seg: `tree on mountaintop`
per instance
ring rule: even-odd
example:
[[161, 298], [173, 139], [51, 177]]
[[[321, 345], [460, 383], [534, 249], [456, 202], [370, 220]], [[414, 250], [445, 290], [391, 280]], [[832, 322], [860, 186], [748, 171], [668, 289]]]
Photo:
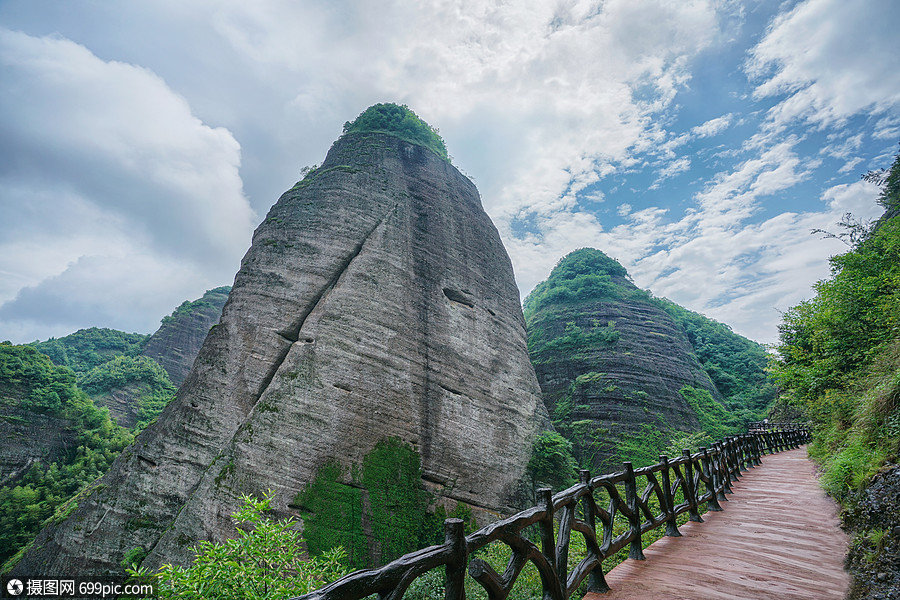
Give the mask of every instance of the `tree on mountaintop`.
[[405, 105], [397, 105], [392, 103], [374, 104], [360, 114], [353, 122], [345, 122], [343, 129], [343, 134], [369, 132], [386, 133], [416, 144], [424, 146], [432, 151], [443, 159], [449, 161], [447, 150], [438, 130], [424, 121]]

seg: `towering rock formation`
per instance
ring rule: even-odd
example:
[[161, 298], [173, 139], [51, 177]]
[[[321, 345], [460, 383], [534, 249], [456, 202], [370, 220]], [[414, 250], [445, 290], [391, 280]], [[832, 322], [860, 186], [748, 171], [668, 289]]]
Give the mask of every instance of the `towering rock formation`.
[[396, 124], [377, 119], [367, 127], [347, 125], [321, 165], [281, 197], [255, 232], [218, 325], [211, 330], [189, 375], [172, 403], [119, 459], [92, 494], [84, 496], [68, 519], [45, 530], [14, 571], [20, 573], [116, 571], [124, 554], [138, 546], [149, 552], [144, 566], [188, 562], [192, 543], [202, 539], [221, 539], [234, 530], [229, 515], [238, 507], [240, 495], [274, 490], [277, 514], [302, 516], [291, 504], [325, 465], [339, 461], [348, 485], [352, 472], [379, 443], [389, 439], [413, 449], [420, 456], [423, 482], [440, 495], [481, 509], [505, 512], [517, 506], [534, 436], [548, 423], [526, 347], [524, 323], [510, 261], [471, 181], [427, 147], [406, 140], [417, 120], [407, 109]]
[[621, 265], [598, 250], [586, 248], [573, 252], [561, 260], [546, 281], [538, 285], [525, 301], [529, 348], [547, 407], [557, 429], [573, 442], [579, 459], [600, 471], [621, 467], [619, 453], [626, 438], [662, 430], [692, 432], [701, 430], [697, 412], [680, 391], [686, 387], [707, 391], [716, 401], [721, 402], [721, 395], [700, 364], [684, 331], [647, 293], [633, 285]]

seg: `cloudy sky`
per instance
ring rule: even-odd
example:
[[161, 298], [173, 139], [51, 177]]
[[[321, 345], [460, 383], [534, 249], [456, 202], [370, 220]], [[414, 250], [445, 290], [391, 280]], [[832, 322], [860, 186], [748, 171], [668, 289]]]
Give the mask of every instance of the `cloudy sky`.
[[765, 343], [776, 340], [780, 312], [811, 294], [810, 285], [828, 274], [827, 256], [846, 250], [841, 242], [809, 234], [812, 228], [833, 229], [846, 211], [866, 220], [880, 215], [875, 188], [859, 179], [869, 169], [889, 166], [900, 142], [899, 3], [894, 0], [508, 0], [129, 0], [0, 0], [0, 338], [22, 343], [96, 326], [150, 333], [176, 305], [218, 285], [230, 285], [256, 225], [304, 166], [320, 162], [345, 123], [374, 102], [403, 102], [441, 131], [456, 166], [474, 179], [511, 255], [523, 298], [565, 253], [583, 246], [597, 247], [625, 264], [637, 285], [732, 326], [738, 332]]

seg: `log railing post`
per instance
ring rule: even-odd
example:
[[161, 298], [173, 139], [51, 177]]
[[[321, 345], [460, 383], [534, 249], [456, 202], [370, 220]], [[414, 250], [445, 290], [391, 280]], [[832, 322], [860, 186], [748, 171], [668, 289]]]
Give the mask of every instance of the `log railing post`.
[[685, 466], [685, 478], [684, 493], [689, 505], [689, 520], [693, 522], [704, 522], [699, 514], [697, 497], [698, 499], [698, 495], [694, 479], [694, 463], [689, 449], [682, 449], [682, 456], [686, 459]]
[[665, 506], [663, 508], [667, 518], [665, 535], [671, 537], [681, 537], [682, 534], [678, 531], [676, 520], [676, 515], [674, 509], [674, 498], [672, 493], [671, 480], [669, 472], [670, 468], [668, 457], [665, 455], [660, 455], [659, 459], [662, 466], [661, 476], [663, 489], [663, 497]]
[[715, 468], [716, 476], [716, 488], [719, 501], [728, 501], [726, 494], [733, 493], [730, 487], [730, 477], [727, 465], [727, 459], [725, 446], [725, 442], [716, 442], [713, 446], [713, 464]]
[[539, 488], [538, 493], [539, 506], [547, 512], [539, 523], [541, 542], [541, 552], [555, 571], [556, 566], [556, 559], [554, 535], [552, 488]]
[[446, 581], [445, 590], [445, 600], [465, 600], [465, 580], [467, 557], [464, 523], [461, 519], [451, 518], [444, 521], [445, 536], [445, 545], [452, 547], [452, 558], [445, 566]]
[[[587, 592], [604, 593], [610, 590], [609, 586], [605, 579], [602, 563], [597, 566], [590, 572], [587, 582]], [[584, 521], [593, 532], [595, 540], [600, 540], [603, 536], [597, 536], [596, 521], [595, 504], [593, 500], [593, 491], [589, 489], [588, 493], [582, 501]], [[590, 473], [586, 470], [579, 470], [580, 483], [590, 486]], [[598, 555], [598, 559], [603, 558]]]
[[706, 485], [707, 493], [711, 496], [707, 502], [708, 510], [715, 512], [723, 510], [719, 503], [716, 481], [715, 468], [709, 450], [705, 447], [701, 447], [700, 450], [702, 453], [702, 467], [706, 480]]
[[735, 482], [741, 477], [740, 440], [738, 436], [730, 436], [726, 443], [729, 449], [729, 482]]
[[724, 495], [726, 487], [726, 483], [724, 480], [728, 478], [723, 476], [724, 469], [722, 465], [724, 461], [722, 443], [718, 441], [712, 444], [710, 448], [710, 456], [712, 461], [713, 471], [715, 475], [715, 486], [720, 500], [724, 499]]
[[730, 448], [730, 438], [726, 438], [720, 442], [719, 448], [721, 453], [721, 457], [720, 461], [722, 466], [723, 474], [722, 482], [725, 486], [725, 492], [730, 494], [732, 492], [730, 488], [730, 483], [732, 480], [731, 455]]
[[632, 462], [624, 462], [625, 474], [624, 484], [626, 497], [626, 504], [629, 512], [628, 519], [630, 526], [630, 534], [631, 540], [629, 552], [629, 558], [637, 560], [645, 560], [642, 547], [641, 536], [641, 520], [639, 504], [636, 488], [636, 481]]
[[761, 453], [760, 438], [757, 433], [751, 434], [753, 451], [752, 458], [753, 464], [757, 466], [761, 465]]
[[[539, 506], [545, 511], [545, 515], [539, 523], [541, 542], [541, 552], [549, 565], [552, 575], [548, 577], [542, 577], [543, 593], [543, 600], [550, 600], [560, 596], [565, 597], [565, 579], [560, 582], [557, 572], [557, 550], [554, 538], [554, 520], [552, 488], [540, 488], [538, 492]], [[564, 589], [554, 590], [550, 589], [551, 584]]]

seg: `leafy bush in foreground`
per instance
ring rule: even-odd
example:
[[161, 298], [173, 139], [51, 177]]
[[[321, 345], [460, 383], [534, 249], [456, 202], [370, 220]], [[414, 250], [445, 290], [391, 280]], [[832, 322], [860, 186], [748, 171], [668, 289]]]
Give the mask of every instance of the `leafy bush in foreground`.
[[[334, 548], [317, 557], [306, 558], [301, 548], [302, 535], [294, 529], [294, 522], [290, 519], [276, 521], [265, 515], [274, 494], [270, 491], [261, 499], [243, 496], [243, 507], [232, 515], [236, 525], [238, 537], [219, 543], [201, 541], [196, 548], [197, 553], [192, 565], [188, 567], [164, 565], [159, 570], [158, 598], [162, 599], [205, 600], [209, 599], [236, 600], [252, 599], [257, 600], [294, 597], [305, 594], [346, 574], [345, 554], [342, 548]], [[151, 573], [133, 563], [126, 570], [132, 576], [145, 577]], [[140, 558], [142, 554], [140, 548], [129, 552], [128, 557]]]

